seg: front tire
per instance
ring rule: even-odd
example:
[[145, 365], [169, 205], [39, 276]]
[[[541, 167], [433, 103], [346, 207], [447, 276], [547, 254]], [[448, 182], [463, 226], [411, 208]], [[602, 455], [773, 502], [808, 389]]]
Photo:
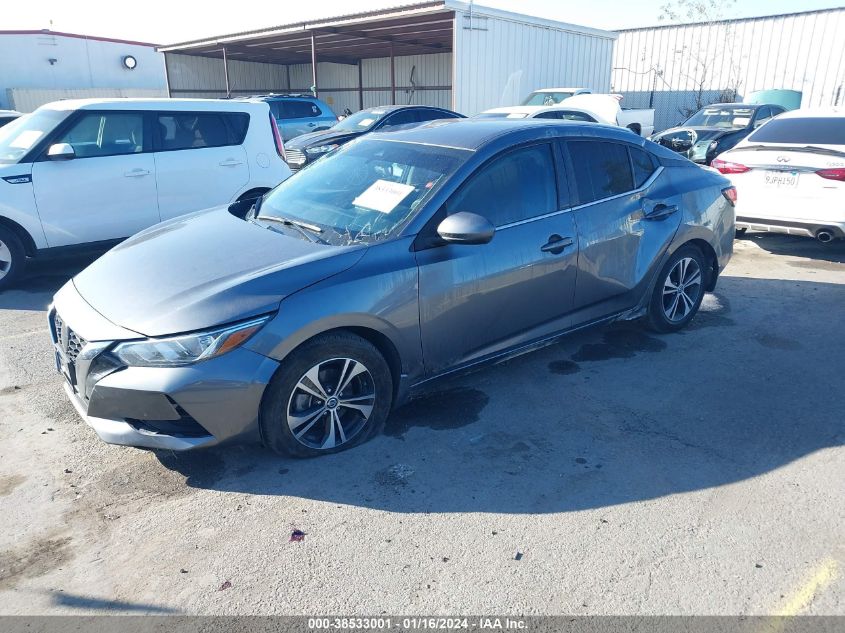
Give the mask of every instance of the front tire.
[[682, 329], [693, 319], [699, 308], [703, 299], [708, 265], [705, 257], [697, 247], [688, 244], [677, 250], [661, 270], [650, 301], [647, 316], [648, 327], [657, 332], [672, 332]]
[[0, 225], [0, 291], [11, 285], [20, 277], [24, 270], [26, 261], [26, 255], [25, 250], [20, 240], [16, 234], [4, 226]]
[[353, 447], [380, 433], [392, 407], [393, 381], [388, 364], [378, 350], [365, 339], [347, 332], [337, 332], [316, 337], [293, 352], [284, 362], [268, 386], [259, 415], [260, 428], [265, 444], [277, 453], [297, 457], [309, 457], [333, 453]]

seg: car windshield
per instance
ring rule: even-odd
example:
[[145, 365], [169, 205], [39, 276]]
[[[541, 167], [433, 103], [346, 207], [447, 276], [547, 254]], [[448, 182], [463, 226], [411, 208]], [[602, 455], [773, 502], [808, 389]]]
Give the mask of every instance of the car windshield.
[[367, 110], [362, 110], [347, 117], [333, 126], [333, 129], [351, 131], [364, 131], [371, 128], [386, 114], [386, 110], [380, 109], [369, 109]]
[[40, 141], [71, 113], [67, 111], [44, 109], [21, 117], [0, 128], [0, 164], [16, 164]]
[[575, 94], [569, 90], [564, 92], [533, 92], [523, 101], [521, 105], [541, 106], [544, 105], [554, 105], [558, 104], [565, 99], [573, 96]]
[[704, 127], [715, 127], [729, 129], [741, 129], [749, 126], [755, 110], [754, 108], [747, 107], [708, 106], [699, 111], [683, 124], [687, 126]]
[[409, 220], [470, 155], [471, 151], [410, 143], [363, 139], [347, 145], [319, 160], [282, 183], [265, 197], [256, 220], [264, 218], [284, 218], [323, 229], [320, 237], [336, 244], [345, 244], [357, 241], [375, 241], [386, 238]]

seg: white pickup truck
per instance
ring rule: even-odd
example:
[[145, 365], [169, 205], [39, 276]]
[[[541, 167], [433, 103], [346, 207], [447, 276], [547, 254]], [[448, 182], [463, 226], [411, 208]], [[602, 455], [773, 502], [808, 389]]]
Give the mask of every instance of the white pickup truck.
[[[654, 109], [627, 109], [621, 107], [622, 96], [614, 94], [592, 94], [586, 91], [576, 95], [565, 98], [554, 104], [525, 105], [490, 109], [476, 116], [480, 118], [538, 118], [587, 121], [619, 126], [627, 128], [639, 135], [647, 138], [654, 132]], [[531, 94], [538, 94], [544, 91], [537, 91]]]

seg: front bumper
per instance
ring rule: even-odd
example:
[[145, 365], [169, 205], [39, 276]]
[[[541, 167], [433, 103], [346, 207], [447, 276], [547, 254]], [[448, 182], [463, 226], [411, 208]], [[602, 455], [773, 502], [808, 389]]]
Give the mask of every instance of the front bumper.
[[106, 443], [180, 451], [231, 441], [259, 441], [258, 413], [265, 388], [278, 367], [278, 362], [245, 348], [238, 348], [221, 356], [187, 366], [162, 368], [125, 367], [109, 354], [118, 340], [96, 340], [95, 324], [104, 317], [95, 313], [86, 318], [87, 310], [64, 290], [57, 296], [55, 307], [50, 312], [50, 330], [55, 349], [57, 370], [65, 379], [64, 389], [79, 414]]

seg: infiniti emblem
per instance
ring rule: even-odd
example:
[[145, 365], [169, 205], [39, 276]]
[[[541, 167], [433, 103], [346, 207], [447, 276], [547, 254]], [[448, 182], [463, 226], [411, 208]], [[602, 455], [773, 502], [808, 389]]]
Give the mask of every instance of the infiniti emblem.
[[778, 162], [783, 162], [781, 163], [790, 162], [791, 159], [789, 157], [785, 156], [778, 156], [777, 159]]

